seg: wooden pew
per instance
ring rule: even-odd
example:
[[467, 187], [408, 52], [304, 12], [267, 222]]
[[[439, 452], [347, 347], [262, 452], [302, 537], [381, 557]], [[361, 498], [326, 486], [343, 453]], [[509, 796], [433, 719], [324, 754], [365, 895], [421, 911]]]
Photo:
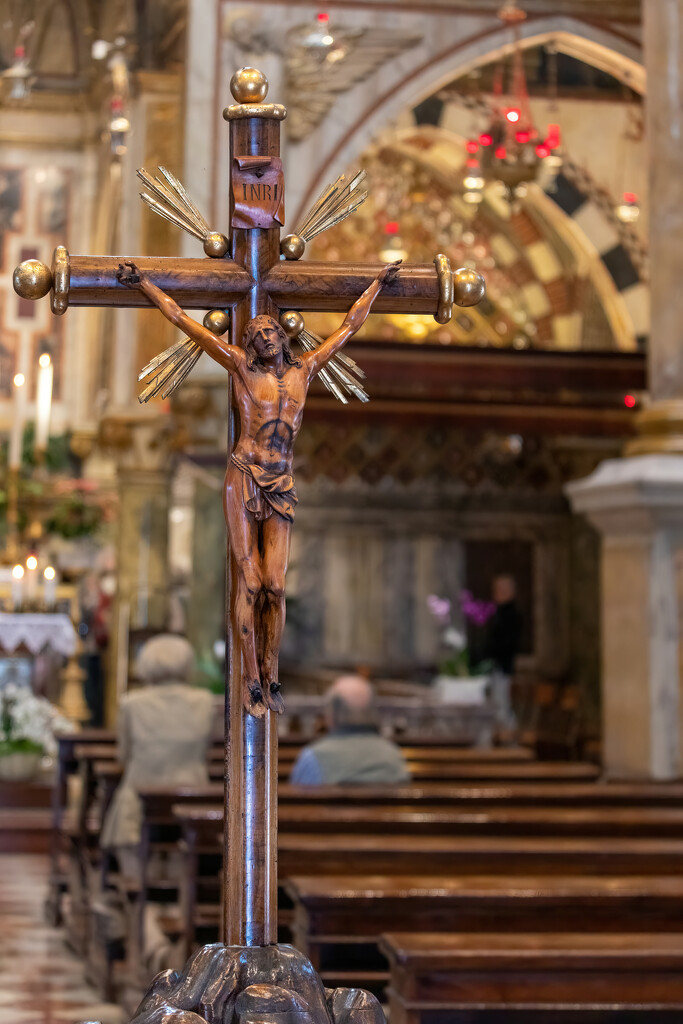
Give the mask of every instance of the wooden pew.
[[279, 810], [280, 829], [289, 832], [312, 832], [320, 827], [323, 836], [330, 832], [382, 834], [472, 836], [511, 836], [658, 837], [683, 838], [683, 807], [653, 807], [633, 808], [611, 807], [594, 808], [542, 807], [491, 807], [482, 809], [451, 807], [442, 808], [437, 804], [414, 803], [402, 805], [338, 805], [326, 806], [283, 804]]
[[68, 882], [68, 868], [65, 862], [69, 852], [64, 827], [68, 796], [68, 778], [78, 770], [78, 761], [75, 756], [76, 744], [115, 744], [115, 735], [111, 730], [89, 728], [76, 732], [56, 735], [57, 749], [54, 786], [52, 797], [52, 839], [50, 857], [48, 892], [45, 903], [46, 917], [51, 924], [58, 925], [63, 921], [62, 897], [66, 891]]
[[392, 1024], [457, 1024], [514, 1019], [549, 1024], [566, 1021], [680, 1021], [683, 1009], [683, 935], [582, 933], [556, 934], [472, 934], [404, 933], [383, 935], [379, 946], [390, 964], [389, 1015]]
[[[468, 748], [420, 745], [401, 746], [401, 752], [408, 763], [417, 762], [456, 764], [512, 764], [527, 763], [535, 760], [534, 753], [529, 747]], [[293, 764], [302, 748], [292, 744], [279, 748], [279, 761], [280, 767]]]
[[529, 781], [555, 783], [562, 781], [593, 781], [599, 778], [601, 770], [598, 766], [584, 762], [546, 762], [532, 761], [513, 764], [485, 763], [470, 763], [452, 764], [437, 762], [418, 761], [409, 765], [412, 778], [416, 781], [463, 780]]
[[[593, 875], [630, 874], [654, 876], [677, 873], [683, 866], [683, 840], [634, 838], [627, 844], [613, 836], [591, 839], [578, 835], [560, 839], [552, 836], [531, 839], [510, 837], [503, 831], [501, 837], [459, 837], [397, 834], [389, 835], [342, 833], [327, 822], [321, 833], [291, 834], [281, 816], [278, 852], [280, 882], [286, 882], [287, 876], [307, 872], [318, 877], [346, 872], [362, 875], [454, 875], [462, 877], [482, 874], [513, 875], [563, 875], [569, 873], [584, 873]], [[203, 899], [197, 894], [201, 879], [199, 861], [202, 854], [220, 851], [222, 843], [223, 810], [219, 805], [183, 804], [173, 806], [173, 813], [181, 828], [186, 859], [181, 896], [183, 930], [187, 956], [192, 949], [197, 928], [218, 927], [218, 876], [215, 868], [208, 888], [204, 879]]]
[[420, 782], [397, 786], [334, 786], [314, 787], [296, 786], [281, 781], [278, 787], [279, 804], [295, 803], [314, 806], [428, 803], [437, 803], [441, 806], [483, 807], [506, 806], [635, 807], [683, 807], [683, 783], [602, 782], [584, 783], [562, 782], [552, 786], [530, 782], [441, 782]]
[[468, 877], [485, 873], [502, 877], [515, 875], [562, 876], [573, 874], [609, 877], [614, 874], [656, 877], [675, 874], [683, 869], [683, 840], [633, 839], [626, 843], [614, 838], [483, 838], [431, 836], [316, 834], [295, 835], [280, 833], [278, 844], [278, 861], [282, 880], [304, 871], [317, 876], [335, 875], [344, 872], [361, 875], [410, 875]]
[[[280, 831], [290, 833], [313, 833], [319, 827], [324, 838], [331, 833], [367, 835], [442, 836], [464, 836], [482, 838], [486, 836], [517, 837], [571, 837], [683, 838], [683, 808], [659, 807], [630, 808], [612, 807], [597, 808], [535, 807], [489, 808], [479, 811], [422, 804], [390, 805], [347, 805], [317, 806], [283, 803], [279, 810]], [[159, 807], [163, 804], [166, 823], [184, 819], [181, 791], [173, 807], [173, 791], [160, 791], [154, 814], [159, 815]], [[223, 814], [217, 801], [213, 807], [202, 807], [198, 814]], [[189, 790], [189, 803], [203, 802], [207, 789], [200, 789], [199, 799]], [[190, 818], [196, 812], [188, 808]]]
[[521, 932], [546, 933], [632, 932], [683, 933], [683, 878], [680, 873], [666, 876], [544, 876], [522, 875], [513, 877], [486, 875], [468, 877], [370, 876], [290, 877], [285, 886], [294, 904], [294, 944], [309, 957], [327, 985], [346, 983], [380, 986], [386, 978], [387, 965], [378, 948], [379, 935], [388, 931], [451, 932], [456, 921], [459, 931], [510, 934]]

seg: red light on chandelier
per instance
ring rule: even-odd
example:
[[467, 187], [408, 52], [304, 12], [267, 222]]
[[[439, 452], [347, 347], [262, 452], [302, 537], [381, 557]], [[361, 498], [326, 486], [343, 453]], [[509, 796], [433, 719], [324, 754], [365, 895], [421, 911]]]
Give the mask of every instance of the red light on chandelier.
[[521, 115], [520, 109], [515, 108], [509, 108], [505, 113], [505, 117], [507, 121], [511, 124], [516, 124], [520, 121]]
[[549, 124], [546, 140], [547, 146], [552, 150], [559, 148], [561, 141], [561, 134], [559, 125], [553, 124]]
[[635, 407], [636, 403], [636, 399], [634, 395], [630, 394], [626, 394], [623, 399], [624, 405], [630, 409]]
[[551, 151], [547, 143], [539, 143], [536, 147], [536, 152], [537, 156], [541, 159], [545, 159], [549, 156]]
[[640, 208], [638, 198], [636, 194], [632, 192], [624, 192], [621, 202], [616, 206], [615, 211], [617, 217], [625, 224], [632, 224], [639, 218]]
[[495, 157], [501, 160], [505, 159], [507, 155], [507, 150], [505, 146], [498, 146], [495, 150]]
[[388, 221], [385, 226], [385, 233], [389, 235], [394, 235], [398, 234], [399, 229], [399, 225], [397, 221]]
[[476, 154], [478, 150], [479, 146], [478, 142], [474, 140], [468, 140], [466, 144], [466, 151], [470, 154]]
[[489, 133], [482, 133], [479, 137], [479, 144], [483, 147], [490, 147], [493, 143], [493, 136]]

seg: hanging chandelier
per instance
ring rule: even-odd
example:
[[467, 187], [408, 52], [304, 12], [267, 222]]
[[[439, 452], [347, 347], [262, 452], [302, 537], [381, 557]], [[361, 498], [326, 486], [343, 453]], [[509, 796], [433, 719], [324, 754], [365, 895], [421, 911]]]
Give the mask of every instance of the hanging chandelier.
[[[467, 203], [477, 204], [483, 197], [483, 190], [487, 181], [502, 183], [507, 197], [511, 201], [524, 194], [526, 184], [538, 180], [542, 171], [551, 170], [554, 176], [561, 165], [559, 154], [561, 142], [559, 125], [550, 124], [543, 138], [535, 126], [530, 107], [520, 39], [520, 26], [526, 19], [526, 14], [512, 2], [506, 2], [497, 14], [500, 20], [511, 29], [513, 36], [512, 52], [509, 69], [504, 55], [495, 71], [493, 89], [494, 97], [493, 110], [488, 124], [478, 137], [467, 142], [468, 155], [463, 182], [463, 197]], [[506, 79], [510, 85], [506, 91]]]

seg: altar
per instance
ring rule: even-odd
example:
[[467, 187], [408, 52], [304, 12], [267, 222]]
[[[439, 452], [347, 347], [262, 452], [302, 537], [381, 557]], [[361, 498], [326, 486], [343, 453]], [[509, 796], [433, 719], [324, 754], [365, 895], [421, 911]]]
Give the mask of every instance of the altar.
[[61, 613], [0, 613], [0, 690], [8, 685], [29, 686], [37, 696], [43, 696], [55, 704], [59, 701], [61, 687], [60, 674], [66, 661], [76, 653], [78, 637], [69, 615]]

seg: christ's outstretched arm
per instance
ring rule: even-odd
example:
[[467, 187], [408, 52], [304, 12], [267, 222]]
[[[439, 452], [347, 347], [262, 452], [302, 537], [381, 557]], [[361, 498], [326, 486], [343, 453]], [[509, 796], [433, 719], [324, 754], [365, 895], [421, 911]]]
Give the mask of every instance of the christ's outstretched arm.
[[178, 304], [160, 288], [154, 284], [148, 276], [140, 272], [134, 263], [128, 262], [119, 266], [116, 277], [121, 283], [133, 288], [138, 288], [146, 294], [170, 322], [184, 330], [191, 339], [198, 343], [205, 352], [218, 363], [230, 372], [234, 372], [246, 361], [243, 352], [235, 346], [229, 345], [221, 340], [212, 332], [186, 314]]
[[401, 261], [399, 260], [384, 267], [378, 276], [353, 305], [347, 314], [341, 326], [315, 350], [304, 354], [302, 358], [309, 370], [309, 374], [311, 378], [323, 368], [327, 363], [347, 342], [360, 328], [365, 322], [371, 310], [372, 306], [384, 283], [392, 281], [397, 274]]

